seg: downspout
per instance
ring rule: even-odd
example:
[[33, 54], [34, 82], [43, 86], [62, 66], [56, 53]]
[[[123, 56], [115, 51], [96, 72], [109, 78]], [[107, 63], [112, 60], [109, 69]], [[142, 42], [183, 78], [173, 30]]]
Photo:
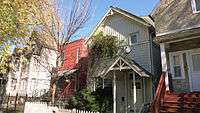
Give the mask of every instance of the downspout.
[[[150, 57], [151, 61], [150, 59], [151, 63], [151, 72], [153, 75], [154, 76], [155, 76], [154, 68], [154, 64], [153, 61], [154, 63], [153, 50], [153, 38], [152, 40], [154, 32], [155, 31], [151, 31], [149, 28], [149, 33], [150, 31], [149, 35], [149, 39], [150, 43], [149, 42], [150, 48]], [[153, 89], [151, 89], [151, 96], [152, 94], [151, 99], [154, 97], [154, 89], [155, 91], [154, 87], [155, 88], [153, 83], [154, 81], [154, 77], [152, 77], [151, 80], [151, 84], [152, 82]]]

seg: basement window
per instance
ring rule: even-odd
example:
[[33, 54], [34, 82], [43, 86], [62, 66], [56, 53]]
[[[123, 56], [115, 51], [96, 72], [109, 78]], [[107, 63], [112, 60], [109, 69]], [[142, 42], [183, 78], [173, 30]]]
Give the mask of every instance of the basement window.
[[192, 8], [194, 13], [199, 13], [200, 11], [200, 0], [192, 0]]

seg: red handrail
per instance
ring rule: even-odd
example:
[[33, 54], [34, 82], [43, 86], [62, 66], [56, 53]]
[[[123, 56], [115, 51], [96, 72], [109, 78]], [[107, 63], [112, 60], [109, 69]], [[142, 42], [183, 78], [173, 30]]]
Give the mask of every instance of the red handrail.
[[160, 78], [159, 83], [157, 87], [156, 94], [155, 92], [155, 97], [153, 103], [151, 105], [150, 109], [151, 113], [160, 113], [160, 110], [162, 99], [164, 99], [165, 91], [166, 93], [165, 79], [165, 74], [163, 73]]
[[72, 85], [74, 84], [71, 82], [70, 82], [59, 95], [59, 100], [62, 99], [66, 99], [71, 97], [74, 93], [74, 89]]

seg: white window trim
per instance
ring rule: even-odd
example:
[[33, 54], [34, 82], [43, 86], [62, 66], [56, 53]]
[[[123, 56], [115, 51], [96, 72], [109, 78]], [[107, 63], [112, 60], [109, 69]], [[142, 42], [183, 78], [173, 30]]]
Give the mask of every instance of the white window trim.
[[191, 0], [191, 2], [193, 13], [200, 13], [200, 9], [199, 11], [197, 11], [196, 6], [196, 1], [195, 0]]
[[[131, 33], [130, 32], [128, 40], [129, 44], [129, 45], [133, 45], [138, 43], [138, 40], [140, 35], [139, 31]], [[138, 34], [136, 38], [137, 42], [135, 43], [131, 43], [131, 35], [133, 35], [134, 34]]]
[[[186, 53], [184, 52], [171, 52], [169, 53], [170, 67], [170, 71], [172, 75], [172, 79], [185, 79], [185, 71], [183, 59], [183, 53]], [[175, 77], [174, 74], [174, 68], [172, 67], [174, 67], [172, 63], [173, 63], [173, 56], [175, 55], [180, 55], [181, 71], [181, 75], [183, 76], [179, 77]]]
[[77, 52], [76, 59], [76, 63], [80, 63], [79, 62], [80, 59], [78, 58], [79, 54], [80, 51], [80, 56], [81, 58], [81, 53], [80, 48], [77, 48]]

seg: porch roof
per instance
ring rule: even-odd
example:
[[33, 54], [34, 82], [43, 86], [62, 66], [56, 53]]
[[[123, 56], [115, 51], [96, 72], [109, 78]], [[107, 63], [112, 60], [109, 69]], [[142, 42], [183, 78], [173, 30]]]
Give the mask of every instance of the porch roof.
[[59, 77], [66, 76], [68, 76], [76, 72], [78, 70], [76, 69], [72, 69], [70, 70], [65, 70], [58, 74]]
[[132, 70], [137, 73], [142, 77], [149, 77], [153, 74], [150, 73], [146, 70], [133, 60], [126, 57], [120, 56], [116, 57], [111, 59], [111, 58], [104, 59], [99, 63], [98, 64], [93, 72], [93, 76], [94, 75], [101, 77], [106, 77], [109, 72], [111, 71], [115, 71], [120, 70], [118, 71], [125, 70]]

